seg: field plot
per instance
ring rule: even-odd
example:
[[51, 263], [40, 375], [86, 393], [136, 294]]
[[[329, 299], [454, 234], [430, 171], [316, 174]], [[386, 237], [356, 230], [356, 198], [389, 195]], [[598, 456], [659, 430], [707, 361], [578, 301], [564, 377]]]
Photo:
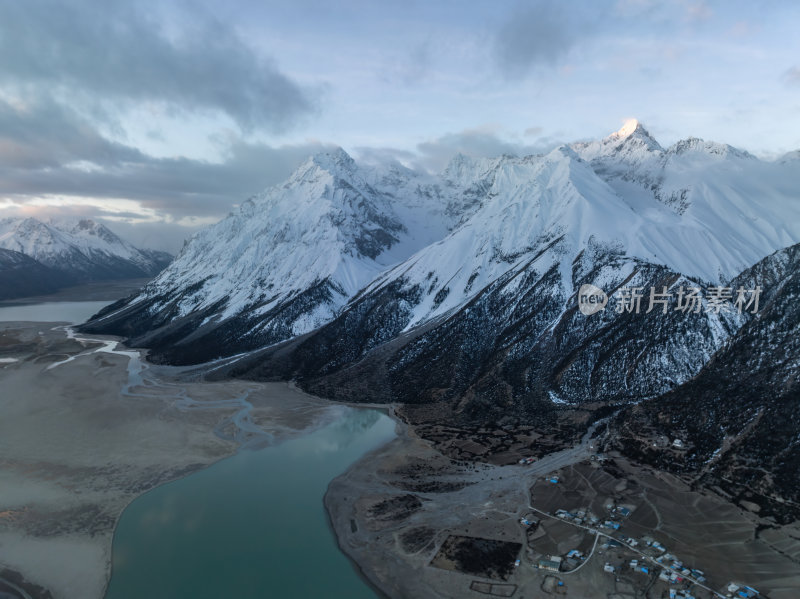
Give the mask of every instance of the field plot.
[[514, 563], [517, 558], [522, 547], [519, 543], [473, 537], [451, 535], [444, 542], [430, 564], [435, 567], [447, 570], [453, 570], [492, 579], [507, 580], [514, 567]]

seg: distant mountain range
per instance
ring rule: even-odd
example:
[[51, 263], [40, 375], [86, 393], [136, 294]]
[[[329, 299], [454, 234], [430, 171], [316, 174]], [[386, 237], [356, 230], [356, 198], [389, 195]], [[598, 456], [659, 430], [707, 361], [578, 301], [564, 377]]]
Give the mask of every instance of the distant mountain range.
[[[130, 345], [150, 348], [150, 359], [175, 365], [217, 361], [210, 376], [293, 380], [310, 392], [340, 400], [401, 403], [400, 413], [412, 423], [507, 427], [532, 424], [542, 429], [574, 431], [595, 417], [629, 405], [617, 417], [622, 449], [636, 454], [648, 437], [638, 431], [662, 429], [661, 406], [671, 414], [674, 430], [697, 448], [693, 464], [699, 469], [728, 433], [754, 416], [786, 419], [786, 442], [797, 435], [797, 315], [783, 306], [796, 301], [797, 245], [800, 240], [800, 171], [795, 153], [766, 162], [732, 146], [690, 138], [664, 149], [641, 125], [635, 122], [601, 140], [564, 145], [544, 155], [474, 159], [458, 154], [439, 176], [415, 172], [396, 163], [360, 166], [342, 150], [312, 156], [286, 182], [246, 201], [238, 211], [194, 236], [168, 268], [137, 294], [106, 309], [83, 327], [87, 331], [128, 336]], [[587, 316], [579, 307], [581, 289], [594, 289], [607, 307]], [[717, 453], [720, 468], [738, 468], [741, 451]], [[797, 464], [794, 452], [782, 462], [773, 447], [762, 454], [777, 468]], [[768, 440], [761, 432], [746, 441], [766, 448]], [[770, 404], [770, 397], [789, 397], [785, 407]], [[753, 385], [737, 384], [751, 372]]]
[[93, 281], [152, 277], [159, 273], [171, 260], [172, 256], [163, 252], [137, 249], [120, 238], [103, 225], [87, 219], [70, 222], [46, 222], [33, 218], [11, 218], [0, 220], [0, 280], [4, 283], [0, 289], [0, 300], [52, 292], [61, 287]]

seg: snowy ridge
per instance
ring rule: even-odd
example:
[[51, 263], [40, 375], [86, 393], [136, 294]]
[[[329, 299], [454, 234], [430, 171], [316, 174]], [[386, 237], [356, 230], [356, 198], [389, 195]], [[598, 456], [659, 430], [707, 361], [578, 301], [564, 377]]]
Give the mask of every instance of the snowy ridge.
[[[362, 169], [342, 149], [311, 156], [283, 185], [275, 186], [244, 202], [240, 209], [219, 223], [196, 234], [173, 263], [134, 301], [144, 301], [151, 296], [163, 298], [149, 307], [152, 314], [166, 308], [177, 291], [181, 296], [175, 307], [177, 317], [217, 306], [221, 307], [209, 320], [222, 321], [243, 313], [256, 319], [280, 308], [309, 289], [320, 288], [320, 294], [289, 323], [295, 336], [310, 331], [330, 320], [349, 299], [387, 267], [445, 235], [461, 212], [457, 199], [445, 197], [447, 193], [435, 179], [395, 165]], [[262, 326], [273, 326], [267, 318]]]
[[[698, 276], [709, 282], [727, 280], [772, 252], [797, 242], [800, 234], [800, 172], [788, 161], [764, 162], [744, 151], [722, 144], [691, 138], [678, 142], [665, 150], [653, 140], [643, 127], [638, 125], [626, 136], [622, 130], [601, 141], [571, 145], [632, 209], [655, 225], [669, 228], [673, 247], [698, 256], [706, 265], [689, 265], [660, 258], [656, 261], [688, 274]], [[695, 246], [698, 237], [705, 237], [707, 242]], [[653, 247], [653, 253], [659, 256], [663, 249]]]
[[[391, 285], [394, 280], [402, 279], [404, 288], [418, 287], [425, 290], [407, 329], [464, 305], [475, 293], [520, 265], [534, 259], [542, 273], [554, 265], [559, 269], [567, 295], [571, 294], [571, 264], [578, 254], [591, 244], [622, 249], [626, 254], [709, 283], [725, 282], [772, 251], [800, 240], [800, 201], [787, 190], [768, 188], [736, 168], [726, 168], [701, 182], [693, 178], [692, 207], [680, 215], [638, 186], [598, 177], [594, 169], [569, 147], [561, 147], [542, 157], [504, 158], [496, 165], [482, 206], [465, 222], [444, 239], [424, 249], [374, 282], [365, 292]], [[663, 154], [656, 142], [635, 140], [634, 146], [642, 152]], [[770, 200], [764, 206], [751, 200], [760, 195]], [[649, 164], [646, 156], [636, 156], [634, 163]], [[632, 159], [633, 152], [622, 151], [626, 160]], [[796, 189], [800, 189], [800, 177], [794, 176]], [[761, 162], [758, 168], [771, 168]], [[798, 218], [785, 218], [795, 212]], [[639, 135], [640, 125], [632, 135]]]
[[[169, 268], [135, 298], [102, 315], [96, 327], [135, 335], [139, 343], [155, 345], [213, 337], [214, 357], [272, 344], [316, 330], [355, 306], [384, 305], [388, 296], [399, 294], [392, 322], [406, 331], [460, 311], [488, 287], [510, 298], [522, 283], [536, 287], [539, 299], [561, 303], [553, 317], [566, 311], [576, 284], [575, 264], [586, 252], [622, 256], [617, 276], [637, 260], [706, 284], [724, 283], [772, 252], [800, 241], [800, 171], [792, 160], [765, 162], [730, 146], [690, 138], [665, 149], [636, 121], [603, 139], [559, 147], [546, 155], [479, 159], [456, 155], [441, 175], [416, 172], [395, 163], [360, 166], [342, 149], [320, 153], [308, 159], [286, 181], [255, 196], [221, 222], [196, 234]], [[170, 326], [180, 322], [179, 334]]]

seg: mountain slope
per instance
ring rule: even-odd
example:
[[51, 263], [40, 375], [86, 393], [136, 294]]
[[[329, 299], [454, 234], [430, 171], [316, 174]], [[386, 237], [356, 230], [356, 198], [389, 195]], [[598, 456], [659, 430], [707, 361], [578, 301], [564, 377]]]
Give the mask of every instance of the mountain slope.
[[22, 253], [0, 248], [0, 300], [53, 293], [66, 283], [66, 277], [60, 273], [49, 268]]
[[[735, 498], [758, 506], [764, 516], [771, 515], [781, 521], [800, 515], [800, 493], [798, 485], [800, 465], [800, 338], [797, 333], [800, 329], [800, 245], [795, 245], [768, 257], [735, 279], [734, 285], [759, 286], [765, 289], [758, 314], [742, 327], [692, 380], [661, 397], [624, 410], [615, 420], [616, 438], [614, 447], [639, 460], [665, 469], [693, 474], [705, 483], [718, 486]], [[682, 440], [684, 449], [665, 449], [653, 439]]]
[[412, 314], [403, 307], [413, 305], [426, 290], [404, 290], [396, 283], [359, 297], [334, 321], [307, 336], [235, 361], [217, 374], [273, 379], [291, 378], [311, 393], [347, 401], [404, 402], [403, 412], [415, 422], [443, 419], [463, 424], [485, 421], [517, 422], [534, 417], [540, 422], [560, 408], [595, 402], [623, 403], [662, 393], [692, 377], [747, 317], [734, 312], [684, 313], [671, 308], [665, 315], [659, 309], [648, 314], [618, 313], [614, 300], [604, 312], [586, 317], [578, 311], [576, 288], [587, 282], [601, 282], [610, 295], [624, 286], [667, 288], [676, 293], [679, 286], [703, 286], [661, 266], [651, 264], [596, 246], [570, 260], [569, 280], [563, 281], [561, 271], [565, 245], [561, 238], [544, 251], [488, 285], [459, 310], [406, 331], [405, 326]]

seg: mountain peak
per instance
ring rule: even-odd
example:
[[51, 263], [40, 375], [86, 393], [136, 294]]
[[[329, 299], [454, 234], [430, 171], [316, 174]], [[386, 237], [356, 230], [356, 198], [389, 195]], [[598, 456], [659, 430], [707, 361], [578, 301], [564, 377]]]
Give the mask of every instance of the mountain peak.
[[644, 126], [636, 119], [633, 118], [627, 120], [623, 126], [617, 131], [610, 135], [608, 139], [617, 140], [635, 140], [642, 143], [650, 149], [655, 150], [659, 150], [663, 149], [660, 145]]
[[551, 159], [557, 159], [557, 160], [565, 158], [579, 161], [583, 159], [581, 157], [571, 146], [564, 144], [562, 144], [551, 151], [545, 156]]
[[341, 147], [337, 147], [332, 149], [318, 152], [309, 158], [311, 163], [329, 171], [345, 169], [349, 171], [354, 169], [356, 165], [352, 157]]
[[87, 230], [94, 229], [102, 227], [103, 226], [90, 219], [85, 218], [77, 221], [76, 228]]
[[96, 237], [108, 243], [115, 244], [125, 244], [120, 238], [103, 224], [87, 218], [83, 218], [71, 223], [67, 221], [59, 223], [53, 222], [51, 226], [75, 235]]
[[633, 118], [634, 119], [628, 119], [623, 126], [616, 133], [617, 136], [622, 137], [627, 137], [631, 135], [635, 132], [640, 129], [644, 132], [644, 129], [637, 119]]
[[637, 119], [628, 119], [620, 129], [599, 140], [573, 143], [569, 146], [583, 159], [589, 162], [595, 161], [627, 164], [638, 163], [660, 157], [663, 153], [663, 148]]
[[689, 137], [676, 143], [668, 149], [668, 153], [674, 155], [680, 155], [692, 153], [698, 154], [699, 153], [714, 157], [725, 158], [735, 158], [752, 159], [755, 157], [748, 152], [734, 147], [727, 144], [707, 141], [696, 137]]
[[460, 152], [458, 152], [450, 159], [443, 172], [451, 175], [461, 173], [465, 170], [468, 170], [474, 168], [475, 162], [472, 158]]

